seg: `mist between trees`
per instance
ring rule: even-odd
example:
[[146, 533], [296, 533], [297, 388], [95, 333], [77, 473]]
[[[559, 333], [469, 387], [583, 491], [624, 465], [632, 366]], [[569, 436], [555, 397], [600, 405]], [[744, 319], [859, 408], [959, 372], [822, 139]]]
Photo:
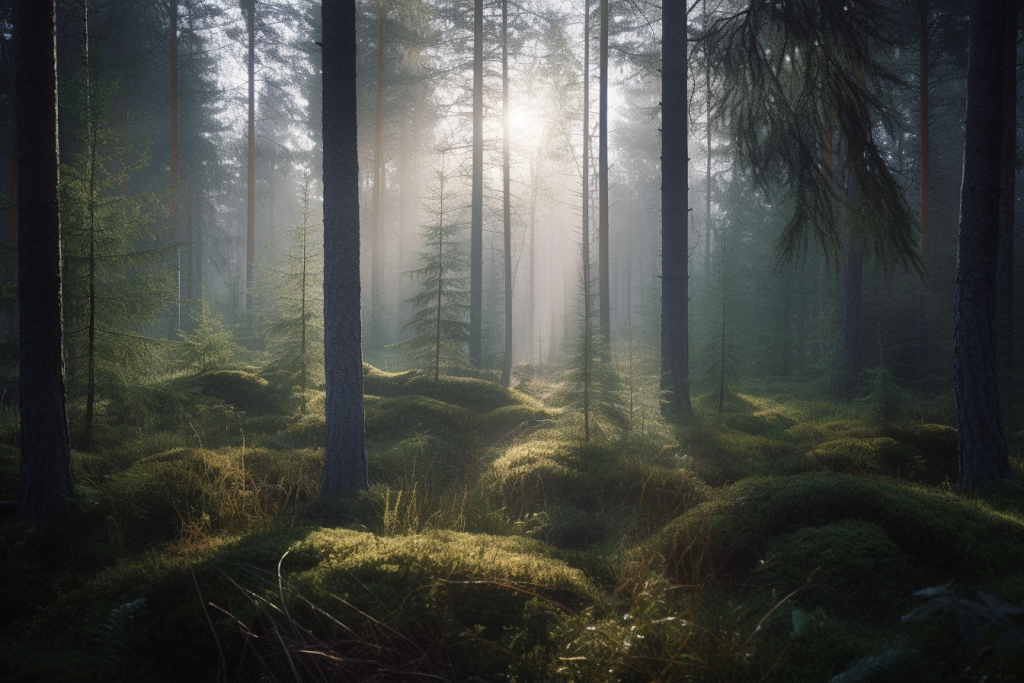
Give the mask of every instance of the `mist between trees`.
[[[458, 579], [556, 586], [533, 597], [560, 610], [559, 626], [533, 633], [540, 664], [501, 640], [519, 663], [481, 665], [516, 680], [604, 680], [603, 660], [644, 680], [701, 680], [675, 651], [661, 674], [591, 633], [607, 627], [596, 595], [631, 595], [627, 615], [668, 602], [695, 619], [724, 614], [722, 604], [680, 607], [664, 595], [683, 586], [732, 590], [731, 580], [752, 578], [758, 609], [794, 576], [770, 563], [776, 551], [804, 571], [819, 527], [804, 521], [725, 532], [728, 546], [749, 531], [765, 570], [720, 545], [710, 511], [756, 508], [743, 491], [816, 501], [868, 492], [878, 509], [821, 523], [871, 558], [890, 547], [936, 586], [947, 575], [918, 567], [910, 532], [889, 518], [899, 499], [924, 508], [929, 495], [977, 503], [1019, 521], [1018, 493], [992, 503], [1021, 469], [1017, 235], [1018, 0], [358, 0], [57, 0], [0, 4], [0, 181], [8, 217], [8, 258], [0, 266], [0, 446], [11, 482], [2, 511], [32, 530], [106, 528], [118, 565], [172, 541], [188, 552], [260, 530], [280, 535], [289, 514], [322, 535], [273, 546], [304, 551], [430, 533], [442, 556], [491, 543], [482, 536], [540, 538], [536, 546], [503, 539], [502, 551], [555, 563], [505, 575], [489, 567], [453, 570]], [[874, 645], [812, 670], [846, 680], [926, 655], [909, 635], [891, 660]], [[283, 581], [277, 595], [294, 640], [260, 652], [259, 661], [342, 648], [299, 635]], [[1024, 594], [987, 574], [956, 570], [1000, 597], [971, 604], [1010, 616]], [[465, 681], [474, 664], [429, 646], [423, 675]], [[928, 613], [973, 609], [955, 589], [934, 588]], [[794, 611], [787, 636], [802, 644], [813, 608], [834, 604], [816, 598]], [[409, 626], [364, 612], [363, 644]], [[144, 603], [123, 602], [104, 624], [118, 634]], [[742, 680], [739, 646], [714, 680]], [[914, 584], [868, 603], [904, 606]], [[396, 540], [390, 551], [417, 566], [424, 559]], [[991, 617], [984, 638], [1020, 630]], [[958, 672], [984, 657], [968, 642]], [[159, 478], [197, 472], [178, 489]], [[149, 527], [118, 496], [155, 516]], [[736, 616], [749, 645], [760, 630]], [[647, 629], [677, 618], [671, 609], [648, 621]], [[794, 594], [761, 610], [765, 621]], [[404, 664], [378, 670], [399, 681]], [[523, 624], [536, 608], [516, 605]]]

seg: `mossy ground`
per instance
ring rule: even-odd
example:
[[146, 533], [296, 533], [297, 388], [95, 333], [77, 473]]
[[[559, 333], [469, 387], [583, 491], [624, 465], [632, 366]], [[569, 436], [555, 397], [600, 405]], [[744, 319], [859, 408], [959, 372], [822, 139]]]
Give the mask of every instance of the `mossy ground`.
[[[95, 449], [74, 454], [73, 467], [83, 526], [69, 534], [46, 536], [4, 525], [0, 664], [7, 680], [268, 680], [636, 681], [826, 681], [858, 664], [868, 674], [844, 680], [1014, 680], [1021, 656], [988, 642], [971, 648], [940, 618], [914, 625], [899, 618], [921, 603], [914, 591], [950, 582], [965, 594], [980, 588], [1001, 600], [1024, 606], [1024, 494], [1011, 485], [982, 497], [954, 494], [956, 434], [949, 426], [924, 422], [878, 425], [855, 406], [784, 396], [730, 395], [720, 416], [717, 401], [696, 402], [700, 419], [676, 432], [648, 418], [643, 434], [603, 430], [600, 442], [582, 443], [575, 416], [547, 408], [540, 399], [551, 388], [536, 376], [525, 391], [507, 390], [485, 379], [445, 378], [436, 384], [425, 373], [366, 371], [370, 490], [326, 501], [318, 497], [322, 466], [323, 392], [283, 386], [254, 367], [176, 379], [147, 393], [154, 402], [176, 396], [173, 412], [125, 418], [125, 408], [107, 404]], [[15, 432], [0, 432], [0, 498], [15, 497], [18, 462]], [[1014, 469], [1022, 472], [1021, 443], [1013, 436]]]

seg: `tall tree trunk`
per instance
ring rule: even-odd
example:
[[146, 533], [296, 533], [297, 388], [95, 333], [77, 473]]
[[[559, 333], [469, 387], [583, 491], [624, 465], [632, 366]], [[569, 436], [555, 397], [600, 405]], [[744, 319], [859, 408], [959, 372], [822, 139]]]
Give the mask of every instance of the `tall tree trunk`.
[[324, 0], [322, 4], [323, 120], [324, 262], [324, 298], [326, 406], [325, 465], [324, 495], [329, 496], [344, 490], [367, 488], [367, 470], [364, 425], [360, 305], [359, 182], [357, 121], [357, 61], [355, 0]]
[[16, 128], [12, 125], [11, 151], [10, 162], [10, 199], [8, 216], [9, 240], [10, 247], [18, 247], [18, 220], [17, 205], [18, 199], [17, 132]]
[[383, 192], [382, 147], [384, 44], [384, 23], [385, 15], [384, 0], [378, 0], [378, 21], [375, 126], [373, 174], [373, 191], [372, 195], [373, 207], [371, 234], [371, 331], [370, 335], [374, 344], [381, 345], [380, 307], [381, 303], [381, 270], [382, 266], [381, 249], [381, 220]]
[[608, 69], [609, 15], [608, 0], [600, 0], [599, 110], [599, 280], [600, 334], [602, 338], [601, 351], [601, 361], [610, 362], [611, 327], [609, 229], [608, 130]]
[[[846, 389], [854, 389], [862, 383], [863, 371], [863, 250], [854, 236], [847, 232], [843, 239], [843, 355]], [[857, 212], [860, 205], [860, 190], [853, 169], [848, 172], [848, 202], [853, 212]]]
[[[178, 210], [179, 156], [178, 73], [178, 0], [170, 0], [170, 15], [169, 19], [170, 39], [170, 166], [171, 178], [169, 211], [172, 240], [177, 244], [179, 235]], [[175, 305], [171, 321], [170, 337], [174, 340], [181, 325], [181, 249], [176, 244], [177, 274]]]
[[953, 368], [959, 448], [960, 490], [982, 489], [1010, 475], [1009, 465], [998, 393], [998, 368], [996, 336], [996, 304], [998, 247], [1005, 60], [1006, 0], [972, 0], [970, 4], [969, 42], [965, 144], [954, 302]]
[[589, 166], [590, 154], [590, 0], [585, 0], [584, 25], [583, 105], [582, 191], [582, 237], [581, 242], [583, 266], [584, 342], [584, 378], [583, 392], [584, 432], [585, 440], [590, 441], [590, 391], [591, 365], [593, 357], [591, 346], [592, 340], [591, 317], [591, 268], [589, 220], [591, 208], [590, 201], [590, 170]]
[[[539, 152], [532, 161], [531, 176], [531, 191], [529, 229], [530, 250], [529, 255], [530, 268], [529, 277], [529, 313], [528, 321], [529, 355], [532, 363], [534, 356], [533, 351], [536, 311], [536, 293], [535, 289], [536, 277], [536, 210], [537, 204]], [[539, 363], [542, 355], [539, 351], [537, 357]]]
[[[705, 41], [705, 55], [709, 65], [705, 70], [706, 82], [705, 86], [706, 94], [706, 192], [705, 200], [706, 210], [705, 242], [704, 246], [705, 258], [704, 269], [710, 275], [712, 232], [711, 209], [711, 161], [712, 139], [711, 124], [711, 90], [710, 45]], [[707, 0], [703, 1], [703, 26], [706, 31], [708, 25]]]
[[480, 369], [483, 359], [482, 326], [483, 278], [483, 0], [475, 0], [474, 7], [473, 110], [472, 187], [471, 191], [470, 306], [470, 324], [469, 355], [473, 365]]
[[511, 237], [510, 157], [509, 140], [509, 106], [507, 0], [502, 0], [502, 79], [503, 101], [503, 233], [504, 241], [504, 269], [505, 335], [501, 382], [504, 387], [510, 387], [513, 351], [513, 322], [512, 318], [513, 308]]
[[77, 517], [72, 490], [63, 355], [60, 223], [56, 51], [56, 0], [18, 0], [15, 9], [15, 128], [18, 138], [18, 213], [21, 224], [33, 226], [19, 237], [18, 270], [20, 333], [21, 469], [19, 521], [41, 528], [67, 528]]
[[251, 311], [253, 306], [251, 291], [254, 285], [255, 271], [255, 161], [256, 151], [255, 128], [255, 78], [254, 74], [255, 58], [255, 22], [256, 0], [249, 0], [248, 23], [248, 102], [247, 186], [246, 267], [245, 271], [246, 301], [246, 310]]
[[920, 110], [920, 219], [921, 223], [920, 246], [920, 255], [925, 275], [922, 280], [918, 306], [917, 329], [917, 362], [920, 374], [926, 372], [929, 362], [928, 277], [927, 269], [930, 233], [930, 204], [929, 200], [930, 184], [929, 151], [929, 0], [922, 0], [920, 8], [920, 64], [919, 68]]
[[97, 123], [94, 119], [92, 104], [92, 78], [91, 67], [88, 2], [82, 4], [83, 14], [83, 39], [84, 51], [83, 68], [85, 75], [86, 110], [85, 112], [88, 165], [87, 205], [86, 218], [89, 241], [88, 248], [88, 269], [87, 278], [88, 300], [87, 343], [86, 363], [87, 367], [86, 410], [83, 440], [86, 447], [91, 447], [93, 440], [93, 427], [96, 392], [95, 365], [96, 357], [97, 300], [96, 279], [96, 201]]
[[1005, 35], [1005, 57], [1003, 95], [1002, 155], [997, 287], [998, 327], [997, 343], [999, 347], [1000, 366], [1006, 381], [1003, 386], [1010, 389], [1002, 393], [1007, 406], [1013, 405], [1014, 392], [1012, 388], [1013, 352], [1013, 293], [1015, 230], [1014, 216], [1015, 212], [1017, 128], [1017, 79], [1016, 75], [1018, 18], [1019, 9], [1018, 0], [1007, 0], [1007, 19]]
[[687, 178], [688, 164], [687, 123], [687, 22], [685, 2], [667, 2], [663, 4], [662, 23], [662, 212], [661, 367], [662, 410], [665, 415], [685, 419], [693, 415], [690, 400], [688, 318], [688, 194]]

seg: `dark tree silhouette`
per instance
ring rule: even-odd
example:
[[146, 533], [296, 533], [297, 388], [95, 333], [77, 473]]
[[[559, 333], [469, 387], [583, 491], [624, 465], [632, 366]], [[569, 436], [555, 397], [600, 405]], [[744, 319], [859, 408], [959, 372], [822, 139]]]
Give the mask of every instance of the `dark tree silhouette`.
[[326, 418], [324, 495], [367, 487], [367, 470], [364, 426], [360, 304], [360, 255], [358, 177], [355, 0], [324, 0], [322, 7], [323, 96], [324, 294]]
[[598, 230], [599, 252], [599, 329], [602, 339], [601, 358], [602, 362], [610, 362], [611, 324], [610, 297], [609, 222], [608, 95], [608, 48], [609, 16], [608, 0], [600, 0], [599, 85], [599, 157], [598, 161], [599, 191], [599, 213]]
[[996, 304], [1003, 113], [1005, 54], [1006, 0], [971, 0], [970, 11], [965, 144], [954, 301], [953, 371], [959, 446], [960, 490], [982, 489], [1010, 475], [1009, 463], [998, 395], [998, 367], [996, 343]]
[[250, 292], [255, 282], [255, 158], [256, 154], [255, 127], [255, 46], [256, 0], [246, 0], [247, 39], [248, 51], [247, 55], [248, 81], [247, 124], [247, 214], [246, 241], [246, 310], [252, 310], [252, 297]]
[[686, 418], [692, 415], [689, 375], [688, 282], [687, 89], [687, 20], [685, 2], [665, 2], [662, 15], [662, 234], [661, 335], [661, 386], [663, 394], [663, 412], [669, 416]]
[[512, 322], [513, 304], [512, 271], [511, 213], [509, 128], [509, 79], [508, 56], [508, 0], [502, 0], [502, 81], [503, 103], [503, 231], [504, 296], [505, 310], [504, 348], [501, 381], [504, 387], [511, 386], [511, 375], [513, 352], [513, 326]]
[[21, 229], [18, 257], [19, 273], [21, 430], [22, 436], [20, 505], [19, 520], [41, 528], [63, 527], [73, 521], [77, 513], [72, 498], [70, 455], [63, 357], [60, 220], [58, 192], [59, 172], [57, 136], [56, 1], [19, 0], [16, 7], [15, 24], [16, 81], [15, 88], [15, 123], [18, 147], [18, 212]]
[[483, 288], [483, 0], [475, 0], [474, 5], [473, 109], [472, 175], [471, 204], [470, 268], [470, 327], [469, 354], [471, 362], [478, 368], [482, 365], [483, 343], [483, 321], [482, 316]]
[[[1017, 47], [1019, 0], [1007, 0], [1007, 20], [1005, 34], [1005, 46], [1002, 143], [1003, 154], [999, 222], [999, 230], [997, 302], [997, 322], [1000, 365], [1003, 377], [1012, 382], [1013, 360], [1013, 301], [1015, 213], [1017, 126]], [[1007, 405], [1013, 405], [1015, 390], [1003, 391], [1003, 398]]]

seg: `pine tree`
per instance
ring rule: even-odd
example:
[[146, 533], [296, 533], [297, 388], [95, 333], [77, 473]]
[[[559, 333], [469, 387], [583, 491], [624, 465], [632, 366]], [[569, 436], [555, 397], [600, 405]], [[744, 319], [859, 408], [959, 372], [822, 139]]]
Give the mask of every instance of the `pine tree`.
[[431, 219], [421, 230], [423, 246], [420, 256], [421, 267], [410, 273], [420, 284], [419, 292], [408, 300], [414, 313], [405, 328], [414, 334], [401, 345], [413, 350], [414, 360], [431, 368], [436, 382], [443, 370], [466, 366], [470, 362], [466, 352], [470, 331], [466, 318], [469, 308], [466, 271], [469, 264], [465, 246], [460, 236], [465, 227], [458, 219], [460, 194], [449, 168], [454, 162], [448, 149], [442, 149], [426, 211]]
[[122, 141], [118, 127], [106, 125], [111, 116], [110, 105], [117, 93], [117, 83], [101, 81], [102, 60], [91, 50], [78, 79], [73, 84], [74, 107], [69, 110], [78, 123], [74, 133], [81, 145], [70, 166], [62, 167], [61, 187], [64, 263], [65, 352], [70, 395], [85, 397], [83, 444], [92, 444], [96, 405], [101, 396], [113, 397], [124, 393], [153, 363], [157, 340], [138, 333], [137, 326], [151, 323], [176, 300], [175, 276], [162, 263], [170, 250], [155, 246], [156, 197], [150, 193], [121, 196], [122, 181], [147, 164], [147, 156], [139, 146]]
[[311, 381], [319, 382], [322, 373], [323, 325], [323, 294], [321, 285], [323, 270], [323, 257], [320, 225], [313, 221], [313, 211], [310, 205], [310, 180], [306, 178], [300, 196], [299, 215], [300, 221], [285, 231], [291, 243], [283, 255], [282, 269], [277, 273], [277, 294], [274, 317], [268, 329], [271, 339], [271, 349], [278, 359], [277, 364], [294, 373], [302, 390], [307, 389]]
[[178, 353], [178, 363], [183, 370], [203, 373], [222, 367], [231, 361], [240, 350], [233, 340], [220, 315], [213, 312], [210, 307], [204, 286], [201, 290], [198, 306], [193, 308], [191, 315], [194, 331], [190, 333], [179, 332], [181, 342]]

